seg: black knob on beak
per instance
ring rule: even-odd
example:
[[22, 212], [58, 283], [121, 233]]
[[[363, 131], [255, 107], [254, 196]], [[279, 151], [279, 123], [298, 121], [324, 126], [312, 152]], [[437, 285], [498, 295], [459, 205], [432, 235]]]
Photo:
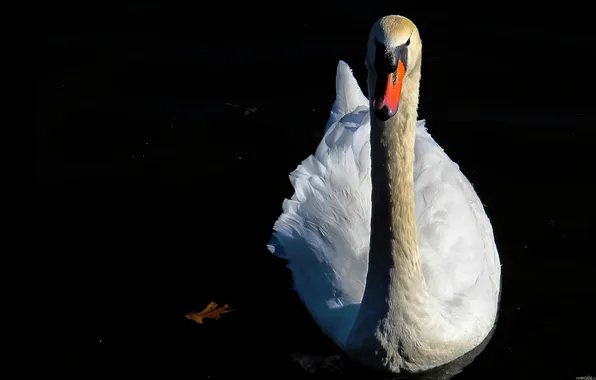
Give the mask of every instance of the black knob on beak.
[[392, 112], [386, 105], [383, 105], [381, 109], [374, 109], [374, 112], [377, 118], [382, 121], [386, 121], [395, 115], [396, 112]]

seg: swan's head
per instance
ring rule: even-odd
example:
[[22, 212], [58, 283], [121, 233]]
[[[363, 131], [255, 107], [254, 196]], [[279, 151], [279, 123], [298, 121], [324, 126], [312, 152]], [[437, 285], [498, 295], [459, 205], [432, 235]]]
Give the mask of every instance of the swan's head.
[[374, 24], [369, 36], [366, 63], [368, 71], [368, 83], [372, 109], [378, 119], [385, 121], [394, 116], [397, 112], [404, 78], [408, 76], [410, 69], [417, 66], [421, 53], [421, 42], [418, 30], [412, 21], [402, 16], [391, 15], [383, 17]]

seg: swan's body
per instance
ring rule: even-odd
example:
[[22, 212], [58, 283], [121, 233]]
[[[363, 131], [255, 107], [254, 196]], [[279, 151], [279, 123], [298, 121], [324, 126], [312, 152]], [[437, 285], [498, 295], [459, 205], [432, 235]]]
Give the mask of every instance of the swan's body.
[[496, 318], [500, 287], [500, 263], [490, 222], [471, 184], [427, 132], [423, 121], [416, 121], [421, 47], [417, 30], [409, 20], [398, 16], [387, 16], [373, 26], [367, 59], [369, 74], [369, 94], [378, 94], [376, 85], [384, 80], [377, 78], [374, 45], [409, 49], [403, 59], [408, 60], [406, 71], [397, 77], [400, 92], [394, 112], [381, 107], [391, 101], [391, 95], [369, 101], [362, 93], [348, 66], [340, 61], [336, 79], [336, 99], [322, 140], [314, 156], [307, 157], [290, 176], [295, 192], [292, 199], [284, 201], [282, 214], [274, 225], [274, 235], [269, 246], [273, 253], [288, 260], [293, 274], [295, 289], [320, 327], [344, 352], [361, 364], [394, 372], [420, 372], [449, 362], [468, 352], [482, 342], [492, 328]]

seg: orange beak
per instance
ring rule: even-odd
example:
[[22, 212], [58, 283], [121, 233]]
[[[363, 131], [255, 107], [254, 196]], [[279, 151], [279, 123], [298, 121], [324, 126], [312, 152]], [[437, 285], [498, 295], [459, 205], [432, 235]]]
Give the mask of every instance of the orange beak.
[[402, 61], [398, 59], [398, 64], [396, 70], [385, 77], [381, 76], [377, 79], [375, 94], [373, 101], [373, 108], [377, 116], [380, 120], [385, 121], [392, 117], [397, 113], [403, 80], [405, 73], [405, 67]]

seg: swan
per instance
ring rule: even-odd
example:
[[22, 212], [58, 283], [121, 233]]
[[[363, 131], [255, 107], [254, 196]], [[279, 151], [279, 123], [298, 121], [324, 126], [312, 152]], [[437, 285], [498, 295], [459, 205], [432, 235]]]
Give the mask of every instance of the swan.
[[418, 28], [404, 16], [390, 15], [379, 19], [370, 30], [365, 64], [368, 74], [368, 100], [363, 94], [348, 65], [342, 61], [338, 63], [336, 78], [336, 98], [323, 137], [314, 154], [305, 159], [290, 175], [295, 195], [284, 201], [267, 248], [275, 255], [287, 260], [293, 279], [293, 287], [318, 325], [350, 359], [366, 367], [396, 373], [418, 373], [449, 363], [474, 349], [484, 340], [495, 325], [500, 295], [501, 266], [491, 224], [473, 187], [457, 166], [427, 132], [424, 120], [417, 120], [422, 46]]

